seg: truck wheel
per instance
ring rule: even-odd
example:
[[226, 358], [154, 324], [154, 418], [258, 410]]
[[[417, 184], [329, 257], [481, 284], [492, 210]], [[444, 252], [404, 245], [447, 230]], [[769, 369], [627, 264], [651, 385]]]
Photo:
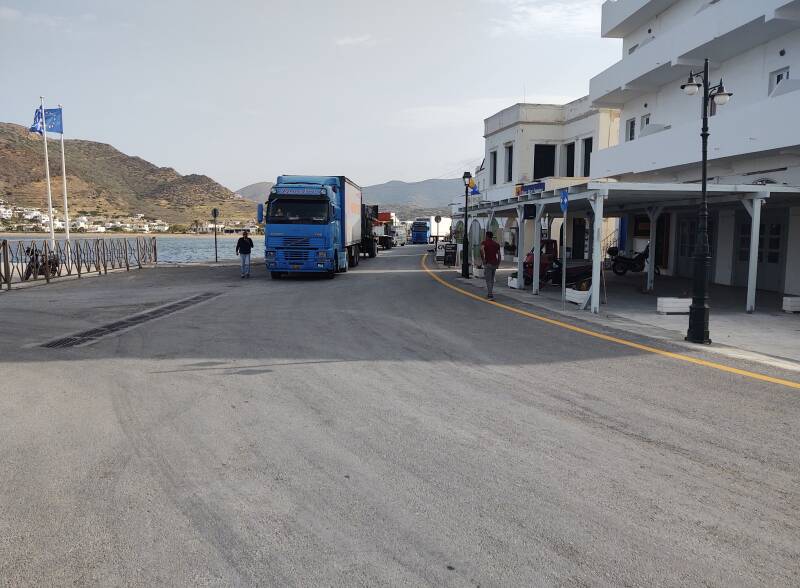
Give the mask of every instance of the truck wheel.
[[360, 261], [360, 246], [356, 245], [354, 249], [353, 262], [353, 267], [357, 267], [359, 265]]
[[369, 249], [368, 254], [370, 258], [375, 258], [377, 255], [377, 245], [373, 240], [369, 245]]

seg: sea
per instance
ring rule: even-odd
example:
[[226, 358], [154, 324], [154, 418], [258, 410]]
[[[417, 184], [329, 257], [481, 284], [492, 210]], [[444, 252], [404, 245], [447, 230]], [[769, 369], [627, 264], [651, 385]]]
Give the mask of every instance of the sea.
[[[154, 235], [150, 234], [138, 236], [157, 238], [158, 263], [177, 263], [210, 262], [215, 260], [215, 253], [214, 236], [198, 235]], [[229, 261], [237, 259], [235, 250], [236, 242], [240, 235], [217, 235], [217, 253], [219, 261]], [[7, 239], [11, 242], [18, 241], [44, 240], [48, 238], [48, 234], [1, 233], [0, 239]], [[251, 238], [254, 242], [253, 257], [263, 256], [263, 235], [252, 235]], [[132, 238], [134, 235], [115, 234], [89, 235], [83, 234], [72, 236], [79, 239], [90, 238]], [[63, 242], [63, 234], [56, 234], [56, 239]]]

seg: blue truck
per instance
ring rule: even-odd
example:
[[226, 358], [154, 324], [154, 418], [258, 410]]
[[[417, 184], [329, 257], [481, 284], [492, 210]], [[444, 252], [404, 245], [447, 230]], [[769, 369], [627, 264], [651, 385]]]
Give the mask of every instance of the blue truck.
[[377, 244], [372, 227], [373, 217], [377, 217], [377, 208], [363, 205], [361, 188], [345, 176], [313, 176], [281, 175], [272, 188], [267, 203], [258, 205], [258, 220], [265, 223], [265, 261], [267, 270], [273, 279], [294, 273], [322, 273], [330, 278], [359, 264], [362, 254], [373, 258], [377, 253]]
[[430, 223], [426, 220], [419, 220], [419, 219], [412, 224], [411, 229], [411, 240], [412, 244], [429, 244], [431, 236]]

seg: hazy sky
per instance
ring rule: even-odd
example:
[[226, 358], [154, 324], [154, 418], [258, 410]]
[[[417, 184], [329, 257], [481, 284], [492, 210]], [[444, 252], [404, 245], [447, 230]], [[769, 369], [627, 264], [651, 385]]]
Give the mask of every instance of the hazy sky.
[[128, 153], [185, 173], [204, 173], [233, 189], [283, 173], [346, 174], [362, 185], [397, 179], [410, 181], [435, 177], [454, 177], [479, 160], [483, 152], [482, 119], [526, 96], [528, 102], [561, 102], [588, 94], [588, 79], [619, 59], [619, 41], [599, 39], [600, 0], [229, 0], [0, 0], [0, 120], [30, 125], [39, 95], [44, 95], [48, 106], [63, 102], [66, 137], [105, 141]]

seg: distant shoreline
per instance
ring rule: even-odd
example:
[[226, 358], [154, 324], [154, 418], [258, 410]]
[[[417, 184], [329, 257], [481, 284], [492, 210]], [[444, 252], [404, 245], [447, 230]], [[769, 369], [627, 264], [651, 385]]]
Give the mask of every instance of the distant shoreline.
[[[194, 234], [188, 233], [172, 233], [168, 232], [150, 233], [116, 232], [106, 232], [102, 233], [71, 233], [70, 239], [79, 239], [112, 238], [137, 237], [154, 237], [195, 238], [214, 237], [213, 233]], [[0, 239], [9, 240], [20, 240], [30, 238], [38, 239], [49, 238], [49, 232], [0, 232]], [[218, 233], [217, 238], [237, 238], [241, 236], [241, 232], [230, 234]], [[65, 239], [65, 234], [62, 232], [55, 232], [55, 239], [60, 240]]]

